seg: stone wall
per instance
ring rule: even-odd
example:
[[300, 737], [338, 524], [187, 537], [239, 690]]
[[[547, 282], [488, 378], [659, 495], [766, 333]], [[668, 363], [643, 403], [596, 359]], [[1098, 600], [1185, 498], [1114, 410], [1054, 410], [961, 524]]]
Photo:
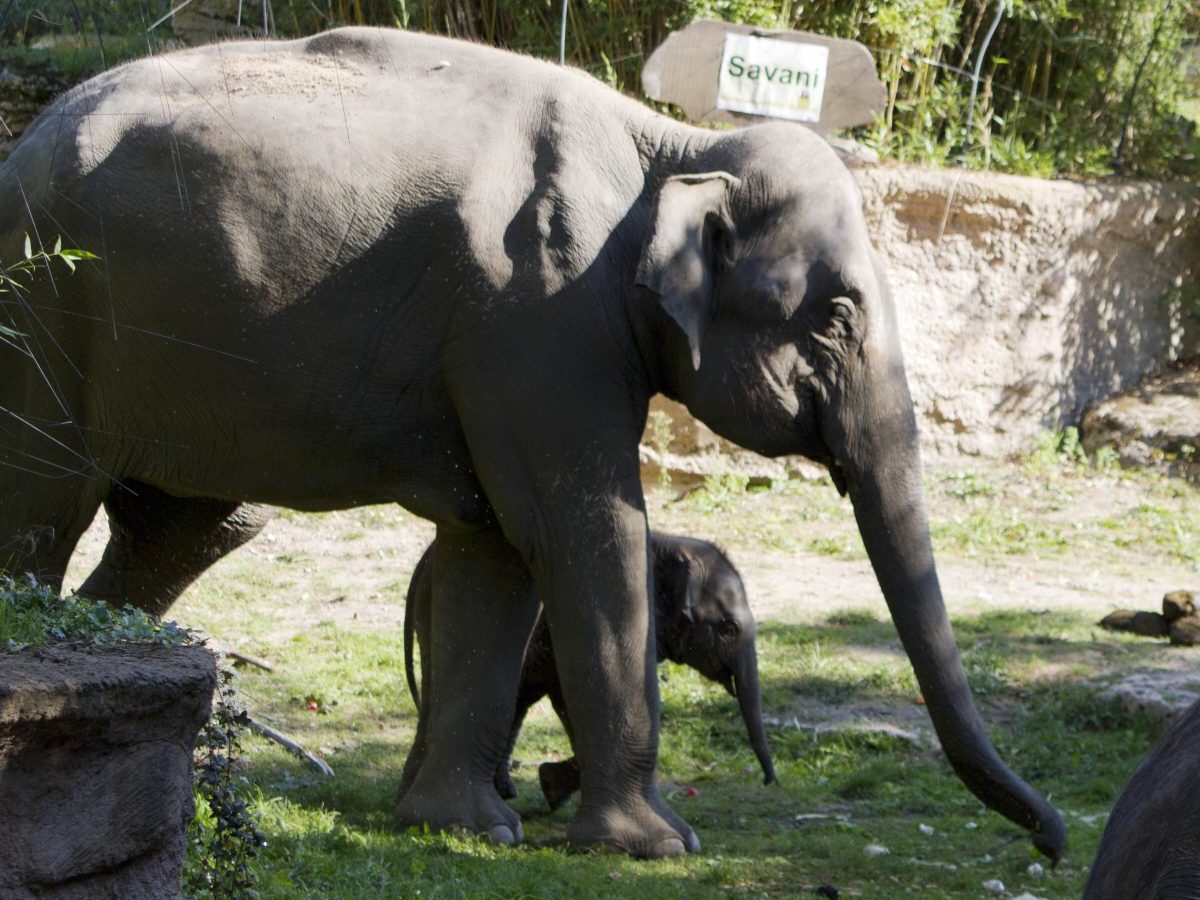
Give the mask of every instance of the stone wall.
[[909, 168], [858, 169], [872, 238], [885, 259], [898, 310], [907, 369], [928, 454], [999, 456], [1028, 447], [1039, 430], [1077, 423], [1086, 407], [1184, 356], [1200, 352], [1200, 284], [1200, 193], [1192, 188], [1151, 183], [1083, 183]]
[[43, 107], [70, 85], [51, 65], [35, 66], [26, 63], [19, 66], [0, 64], [0, 163], [5, 159], [25, 129]]

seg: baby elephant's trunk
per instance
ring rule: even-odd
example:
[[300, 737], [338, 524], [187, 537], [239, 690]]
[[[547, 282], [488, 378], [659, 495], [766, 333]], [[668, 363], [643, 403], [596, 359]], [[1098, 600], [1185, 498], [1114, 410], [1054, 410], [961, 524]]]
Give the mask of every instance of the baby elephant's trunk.
[[734, 681], [736, 694], [751, 743], [764, 773], [764, 785], [775, 781], [776, 777], [763, 724], [756, 652], [753, 633], [749, 633], [742, 643], [734, 669]]

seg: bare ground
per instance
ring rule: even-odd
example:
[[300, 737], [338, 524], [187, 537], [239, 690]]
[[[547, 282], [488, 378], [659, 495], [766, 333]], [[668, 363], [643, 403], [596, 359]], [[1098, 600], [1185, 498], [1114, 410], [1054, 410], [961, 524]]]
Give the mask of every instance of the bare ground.
[[[1115, 608], [1156, 609], [1164, 592], [1184, 587], [1200, 588], [1200, 545], [1190, 547], [1200, 526], [1200, 491], [1160, 479], [1034, 472], [1012, 465], [993, 465], [964, 474], [946, 469], [930, 472], [928, 497], [946, 602], [954, 619], [1005, 611], [1027, 611], [1096, 621]], [[322, 621], [353, 629], [394, 630], [399, 640], [408, 577], [433, 533], [432, 525], [391, 506], [318, 514], [281, 513], [258, 538], [217, 565], [187, 592], [172, 612], [185, 624], [201, 626], [223, 641], [268, 658], [273, 648]], [[742, 573], [759, 622], [819, 625], [835, 613], [862, 612], [885, 621], [887, 609], [856, 534], [851, 509], [827, 484], [804, 484], [761, 493], [709, 491], [681, 498], [679, 489], [649, 488], [648, 503], [652, 526], [711, 539], [725, 547]], [[826, 704], [814, 702], [801, 708], [769, 711], [780, 723], [813, 728], [829, 722], [918, 733], [928, 728], [924, 710], [915, 704], [898, 707], [868, 703]], [[1077, 650], [1078, 660], [1060, 654], [1037, 663], [1033, 677], [1056, 677], [1083, 661], [1114, 669], [1129, 663], [1102, 644]], [[102, 551], [107, 529], [102, 514], [82, 540], [65, 584], [79, 585]], [[1187, 674], [1200, 673], [1200, 651], [1163, 647], [1138, 667]], [[906, 663], [898, 643], [861, 649], [883, 662]], [[1029, 540], [1003, 542], [1016, 525]], [[1163, 543], [1155, 531], [1174, 529]], [[1161, 517], [1144, 523], [1147, 508]]]

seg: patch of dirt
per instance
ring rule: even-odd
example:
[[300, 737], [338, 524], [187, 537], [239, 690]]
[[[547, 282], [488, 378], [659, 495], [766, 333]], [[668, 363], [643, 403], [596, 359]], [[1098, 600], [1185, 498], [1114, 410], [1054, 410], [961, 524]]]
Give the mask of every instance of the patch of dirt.
[[[241, 592], [236, 609], [260, 610], [265, 620], [254, 624], [251, 651], [281, 643], [325, 621], [344, 628], [401, 633], [406, 588], [412, 569], [433, 535], [433, 526], [396, 508], [376, 507], [314, 515], [282, 513], [259, 537], [221, 562], [185, 595], [173, 612], [186, 624], [195, 613], [231, 631], [221, 605], [231, 591]], [[1168, 590], [1200, 586], [1200, 572], [1152, 545], [1137, 548], [1133, 556], [1084, 541], [1069, 553], [979, 556], [943, 553], [939, 559], [940, 576], [950, 616], [960, 619], [1008, 611], [1042, 612], [1047, 641], [1055, 641], [1061, 619], [1096, 621], [1116, 608], [1155, 608]], [[777, 516], [783, 529], [802, 529], [793, 544], [802, 548], [811, 537], [854, 528], [849, 514], [829, 505], [811, 515], [801, 508], [824, 495], [735, 498], [733, 509], [676, 514], [661, 501], [651, 501], [651, 520], [725, 545], [742, 574], [758, 621], [823, 626], [833, 614], [858, 611], [888, 622], [888, 611], [868, 560], [771, 547], [744, 528], [747, 518]], [[1021, 676], [1037, 679], [1078, 678], [1081, 669], [1113, 672], [1137, 666], [1166, 673], [1200, 669], [1200, 652], [1156, 642], [1162, 650], [1148, 667], [1146, 653], [1155, 654], [1154, 642], [1135, 645], [1077, 639], [1055, 645], [1053, 653], [1033, 653]], [[1006, 481], [1001, 495], [989, 499], [1030, 524], [1112, 518], [1146, 500], [1146, 487], [1138, 482], [1096, 478], [1073, 480], [1058, 504], [1046, 504], [1045, 489], [1030, 483], [1027, 500]], [[915, 703], [852, 700], [834, 705], [812, 699], [788, 709], [768, 710], [781, 727], [858, 729], [924, 738], [930, 733], [926, 710]], [[67, 585], [79, 585], [101, 554], [107, 531], [102, 515], [82, 540], [68, 575]], [[897, 643], [855, 650], [855, 660], [881, 668], [906, 660]], [[1192, 517], [1200, 494], [1188, 492], [1177, 499], [1149, 498]], [[931, 516], [944, 518], [962, 508], [962, 500], [930, 497]], [[1014, 474], [1012, 466], [980, 470], [991, 482], [1034, 477]], [[238, 646], [241, 634], [216, 634]]]
[[[188, 624], [191, 598], [208, 583], [245, 581], [266, 589], [256, 591], [263, 611], [278, 610], [281, 614], [254, 638], [267, 645], [280, 644], [324, 621], [351, 628], [394, 629], [399, 640], [404, 614], [405, 593], [412, 570], [434, 536], [434, 526], [397, 508], [378, 507], [310, 515], [286, 512], [271, 521], [255, 539], [218, 563], [184, 594], [170, 614]], [[63, 585], [69, 589], [79, 586], [99, 560], [108, 537], [107, 519], [101, 511], [78, 545]], [[215, 634], [218, 639], [237, 642], [239, 635]]]

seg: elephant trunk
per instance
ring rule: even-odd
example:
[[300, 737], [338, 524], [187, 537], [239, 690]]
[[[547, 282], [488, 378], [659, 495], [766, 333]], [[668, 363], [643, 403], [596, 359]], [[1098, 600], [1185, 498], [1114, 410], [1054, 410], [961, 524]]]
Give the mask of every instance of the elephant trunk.
[[764, 784], [769, 784], [777, 780], [763, 724], [757, 661], [753, 633], [749, 633], [743, 640], [733, 667], [735, 691], [751, 744], [764, 774]]
[[886, 380], [895, 393], [881, 402], [858, 407], [872, 412], [856, 423], [844, 418], [839, 424], [840, 471], [834, 471], [848, 489], [860, 532], [901, 641], [911, 662], [940, 743], [959, 778], [987, 806], [1034, 833], [1031, 840], [1039, 850], [1057, 862], [1065, 848], [1065, 828], [1059, 812], [1008, 768], [990, 743], [972, 697], [945, 608], [934, 561], [924, 503], [918, 441], [911, 402], [901, 368], [899, 375]]

